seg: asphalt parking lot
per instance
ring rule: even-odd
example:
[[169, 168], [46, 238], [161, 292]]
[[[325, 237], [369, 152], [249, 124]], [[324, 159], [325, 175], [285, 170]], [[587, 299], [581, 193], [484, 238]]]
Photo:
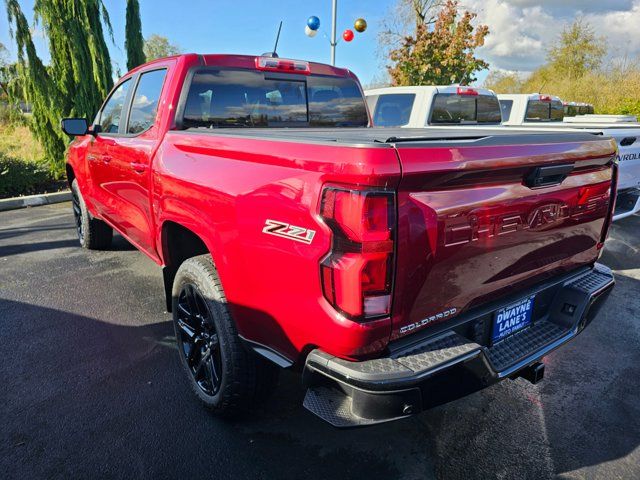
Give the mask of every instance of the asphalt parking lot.
[[617, 286], [596, 321], [576, 340], [548, 357], [545, 381], [535, 386], [523, 380], [507, 381], [471, 396], [402, 421], [359, 430], [335, 430], [302, 409], [303, 392], [297, 376], [286, 371], [272, 400], [242, 422], [230, 423], [212, 417], [194, 400], [179, 369], [169, 314], [165, 313], [160, 268], [118, 236], [112, 251], [90, 252], [78, 248], [69, 203], [0, 213], [0, 326], [2, 330], [0, 373], [0, 478], [244, 478], [367, 479], [478, 478], [640, 478], [640, 217], [627, 218], [615, 225], [602, 261], [616, 270]]

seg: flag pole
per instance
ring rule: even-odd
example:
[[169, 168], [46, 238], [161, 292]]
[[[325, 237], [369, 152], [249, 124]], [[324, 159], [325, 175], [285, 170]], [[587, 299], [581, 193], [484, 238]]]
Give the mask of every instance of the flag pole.
[[336, 42], [336, 28], [337, 6], [337, 0], [332, 0], [332, 24], [331, 43], [330, 41], [331, 49], [331, 65], [335, 66], [335, 51], [337, 43]]

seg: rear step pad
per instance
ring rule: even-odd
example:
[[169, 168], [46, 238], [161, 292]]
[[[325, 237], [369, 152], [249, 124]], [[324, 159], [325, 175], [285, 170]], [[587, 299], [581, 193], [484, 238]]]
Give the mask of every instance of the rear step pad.
[[539, 321], [529, 327], [506, 338], [495, 345], [486, 349], [486, 353], [491, 363], [496, 371], [500, 372], [522, 360], [530, 354], [558, 339], [569, 332], [569, 329], [564, 329], [555, 324], [548, 321]]
[[[373, 420], [360, 417], [352, 413], [352, 397], [346, 395], [342, 392], [334, 388], [319, 386], [308, 388], [302, 405], [308, 410], [335, 427], [341, 428], [358, 427], [372, 425], [381, 423], [381, 420]], [[384, 421], [391, 421], [407, 417], [411, 414], [387, 419]]]

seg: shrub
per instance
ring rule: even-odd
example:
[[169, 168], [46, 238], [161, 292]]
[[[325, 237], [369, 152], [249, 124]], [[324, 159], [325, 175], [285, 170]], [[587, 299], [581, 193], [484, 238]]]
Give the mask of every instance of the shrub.
[[55, 191], [64, 186], [64, 181], [57, 181], [58, 175], [54, 174], [48, 164], [42, 160], [44, 153], [42, 148], [35, 139], [26, 125], [11, 126], [0, 124], [0, 198], [33, 194], [49, 191]]
[[28, 195], [38, 193], [46, 189], [52, 185], [52, 179], [47, 169], [38, 163], [0, 156], [0, 198], [24, 195]]

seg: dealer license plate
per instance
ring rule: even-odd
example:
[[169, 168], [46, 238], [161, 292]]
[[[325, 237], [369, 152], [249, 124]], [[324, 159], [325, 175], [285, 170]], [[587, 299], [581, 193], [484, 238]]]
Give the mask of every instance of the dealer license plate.
[[497, 342], [514, 333], [524, 328], [530, 324], [535, 295], [532, 295], [506, 307], [499, 310], [495, 313], [492, 334], [492, 343]]

